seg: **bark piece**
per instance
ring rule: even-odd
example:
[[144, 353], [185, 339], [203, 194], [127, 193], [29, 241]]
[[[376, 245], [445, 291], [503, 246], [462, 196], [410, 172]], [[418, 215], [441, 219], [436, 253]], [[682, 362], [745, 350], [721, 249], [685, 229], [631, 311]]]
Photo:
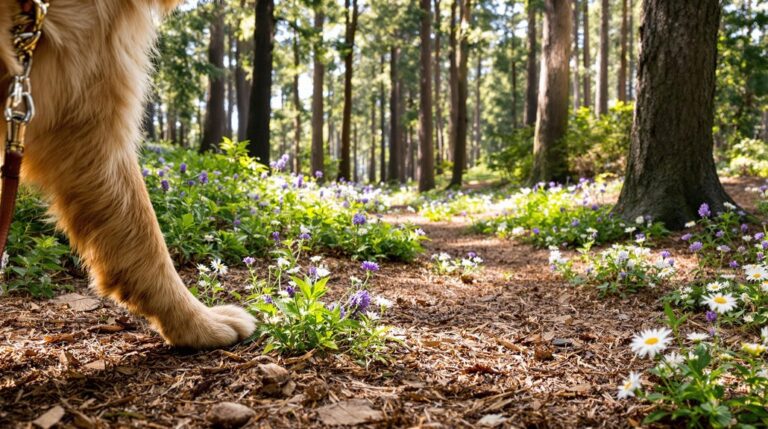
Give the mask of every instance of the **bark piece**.
[[370, 408], [368, 400], [350, 400], [331, 404], [317, 409], [318, 416], [322, 423], [326, 425], [354, 425], [379, 421], [383, 419], [383, 412]]
[[212, 427], [226, 429], [243, 427], [252, 418], [256, 415], [255, 411], [248, 407], [237, 403], [229, 402], [224, 402], [213, 405], [206, 416], [206, 420], [210, 423]]
[[60, 422], [65, 415], [65, 411], [62, 407], [57, 405], [47, 411], [32, 422], [34, 426], [39, 428], [46, 429], [50, 428]]
[[75, 293], [71, 293], [69, 294], [62, 295], [52, 300], [56, 304], [64, 304], [73, 310], [78, 311], [92, 311], [99, 308], [101, 305], [101, 301], [97, 299]]

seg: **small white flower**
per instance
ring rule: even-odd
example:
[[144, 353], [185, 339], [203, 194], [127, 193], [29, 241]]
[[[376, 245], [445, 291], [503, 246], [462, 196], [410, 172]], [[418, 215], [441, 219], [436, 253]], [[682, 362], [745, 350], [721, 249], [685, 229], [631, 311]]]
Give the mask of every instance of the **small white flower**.
[[685, 361], [684, 357], [676, 352], [672, 352], [664, 356], [664, 362], [670, 369], [675, 369], [684, 363]]
[[768, 343], [768, 326], [761, 328], [761, 337], [764, 343]]
[[211, 262], [211, 269], [216, 273], [220, 275], [224, 275], [228, 273], [228, 268], [219, 258], [215, 259]]
[[624, 399], [628, 397], [635, 397], [635, 391], [641, 387], [640, 376], [637, 372], [630, 372], [629, 376], [624, 381], [618, 388], [617, 397], [619, 399]]
[[310, 261], [314, 263], [317, 263], [323, 260], [322, 256], [317, 255], [310, 257]]
[[722, 205], [728, 210], [735, 210], [736, 208], [736, 206], [728, 202], [726, 202]]
[[638, 224], [642, 225], [645, 221], [645, 220], [643, 216], [639, 216], [635, 219], [635, 223]]
[[729, 294], [725, 294], [719, 293], [720, 294], [715, 294], [704, 297], [702, 303], [708, 305], [712, 311], [715, 311], [721, 314], [726, 313], [732, 310], [736, 307], [737, 303], [735, 298]]
[[197, 266], [197, 270], [202, 274], [208, 273], [210, 272], [210, 268], [207, 266], [203, 264], [198, 264]]
[[742, 350], [743, 350], [752, 355], [757, 356], [765, 352], [766, 350], [766, 346], [762, 344], [756, 343], [742, 343]]
[[302, 225], [301, 227], [300, 225], [300, 233], [303, 234], [307, 234], [311, 233], [310, 229]]
[[709, 337], [709, 335], [705, 333], [695, 332], [687, 335], [687, 339], [690, 341], [695, 342], [699, 342], [707, 340]]
[[696, 226], [696, 222], [694, 221], [689, 221], [683, 226], [686, 228], [691, 228]]
[[323, 278], [328, 276], [332, 273], [330, 271], [327, 267], [323, 266], [321, 266], [316, 269], [316, 274], [318, 278]]
[[755, 282], [760, 282], [768, 280], [768, 271], [765, 267], [757, 265], [746, 265], [744, 268], [745, 274], [748, 280]]
[[625, 228], [625, 233], [631, 234], [632, 233], [636, 231], [638, 229], [635, 227], [629, 227]]
[[378, 306], [386, 308], [390, 308], [392, 307], [394, 303], [390, 300], [386, 298], [380, 296], [376, 296], [373, 300], [373, 303]]
[[743, 321], [748, 324], [754, 322], [754, 317], [752, 314], [748, 314], [743, 316]]
[[281, 257], [277, 259], [277, 266], [282, 269], [289, 267], [291, 265], [289, 261], [286, 259], [282, 257]]
[[749, 235], [746, 235], [742, 237], [742, 240], [747, 243], [752, 241], [753, 239], [753, 237]]
[[568, 262], [568, 259], [564, 257], [560, 251], [558, 250], [551, 250], [550, 253], [549, 259], [549, 263], [557, 265], [564, 264]]
[[668, 343], [671, 341], [669, 337], [671, 333], [670, 329], [663, 328], [661, 329], [652, 329], [646, 330], [634, 336], [631, 346], [632, 350], [640, 357], [649, 356], [647, 357], [652, 358], [657, 354], [666, 349]]

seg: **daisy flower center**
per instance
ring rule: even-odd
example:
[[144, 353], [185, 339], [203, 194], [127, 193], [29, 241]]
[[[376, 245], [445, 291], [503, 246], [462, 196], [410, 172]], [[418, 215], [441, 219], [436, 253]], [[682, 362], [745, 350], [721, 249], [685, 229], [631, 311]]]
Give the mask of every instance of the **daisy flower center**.
[[658, 343], [659, 341], [660, 340], [656, 337], [652, 337], [645, 340], [645, 342], [646, 345], [654, 345]]
[[716, 296], [713, 301], [718, 304], [726, 304], [727, 302], [727, 300], [722, 296]]

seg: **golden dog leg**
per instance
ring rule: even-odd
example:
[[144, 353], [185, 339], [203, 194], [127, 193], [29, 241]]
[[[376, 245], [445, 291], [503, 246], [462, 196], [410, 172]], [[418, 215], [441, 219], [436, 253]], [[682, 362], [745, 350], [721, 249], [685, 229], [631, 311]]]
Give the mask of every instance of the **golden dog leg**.
[[[135, 313], [145, 316], [170, 344], [198, 348], [210, 348], [230, 345], [251, 335], [255, 329], [254, 318], [241, 308], [234, 306], [206, 307], [190, 294], [175, 270], [150, 202], [134, 151], [113, 143], [120, 132], [108, 126], [90, 125], [92, 129], [64, 130], [64, 135], [76, 137], [71, 141], [40, 141], [30, 146], [25, 166], [52, 198], [52, 211], [88, 267], [95, 287], [102, 294], [113, 298]], [[43, 145], [51, 151], [44, 155], [35, 150]]]

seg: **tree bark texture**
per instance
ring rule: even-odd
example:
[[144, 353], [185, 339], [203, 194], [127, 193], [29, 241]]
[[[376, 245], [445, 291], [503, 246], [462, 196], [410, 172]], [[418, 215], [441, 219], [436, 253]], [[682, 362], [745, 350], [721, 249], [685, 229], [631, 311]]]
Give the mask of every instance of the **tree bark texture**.
[[536, 60], [537, 42], [536, 19], [537, 10], [535, 0], [529, 0], [527, 8], [527, 23], [528, 27], [527, 32], [527, 61], [526, 65], [527, 73], [527, 78], [525, 112], [524, 122], [526, 126], [532, 126], [536, 123], [536, 119], [538, 98], [538, 65]]
[[610, 5], [609, 0], [601, 0], [601, 14], [600, 37], [598, 73], [598, 85], [596, 99], [596, 115], [599, 116], [608, 113], [608, 83], [609, 39]]
[[627, 102], [627, 55], [628, 33], [628, 0], [622, 0], [622, 16], [620, 32], [620, 46], [619, 67], [617, 75], [617, 99], [623, 102]]
[[346, 15], [344, 65], [345, 63], [344, 86], [344, 99], [342, 123], [341, 148], [341, 157], [339, 167], [338, 179], [344, 179], [348, 180], [351, 178], [350, 173], [351, 166], [350, 149], [351, 115], [352, 111], [352, 83], [354, 66], [353, 64], [355, 40], [355, 35], [357, 30], [358, 16], [358, 0], [351, 0], [351, 5], [349, 0], [345, 0]]
[[274, 0], [256, 0], [255, 13], [254, 48], [254, 54], [252, 88], [250, 101], [247, 137], [249, 141], [248, 152], [262, 163], [268, 165], [270, 160], [270, 129], [272, 76], [274, 39]]
[[470, 27], [471, 7], [471, 0], [460, 0], [460, 17], [461, 21], [457, 62], [457, 106], [455, 128], [456, 141], [454, 147], [452, 177], [449, 184], [450, 187], [460, 187], [462, 184], [463, 174], [467, 164], [467, 142], [468, 120], [467, 102], [468, 94], [468, 60], [469, 50], [468, 31]]
[[401, 173], [400, 168], [401, 162], [405, 155], [402, 140], [402, 130], [400, 124], [400, 106], [401, 90], [398, 66], [399, 62], [400, 47], [394, 46], [390, 48], [390, 80], [391, 84], [390, 97], [390, 136], [388, 172], [387, 177], [389, 181], [401, 180]]
[[583, 40], [582, 53], [583, 67], [583, 96], [582, 105], [585, 107], [591, 107], [592, 103], [591, 66], [590, 44], [589, 29], [589, 0], [582, 0], [582, 26]]
[[421, 18], [420, 37], [421, 41], [420, 52], [420, 126], [419, 130], [420, 160], [419, 191], [423, 192], [435, 188], [434, 161], [433, 124], [432, 99], [432, 60], [431, 37], [432, 30], [431, 7], [431, 0], [420, 0], [421, 8]]
[[224, 63], [225, 37], [225, 28], [223, 6], [213, 8], [213, 17], [210, 29], [210, 40], [208, 52], [208, 62], [214, 68], [209, 75], [209, 91], [206, 106], [206, 112], [200, 149], [201, 153], [218, 147], [224, 135], [226, 122], [225, 99], [225, 91], [226, 87]]
[[313, 71], [312, 122], [311, 174], [318, 172], [324, 172], [324, 101], [323, 92], [324, 88], [325, 68], [322, 57], [322, 45], [325, 14], [320, 5], [315, 12], [314, 23], [315, 39], [314, 48]]

